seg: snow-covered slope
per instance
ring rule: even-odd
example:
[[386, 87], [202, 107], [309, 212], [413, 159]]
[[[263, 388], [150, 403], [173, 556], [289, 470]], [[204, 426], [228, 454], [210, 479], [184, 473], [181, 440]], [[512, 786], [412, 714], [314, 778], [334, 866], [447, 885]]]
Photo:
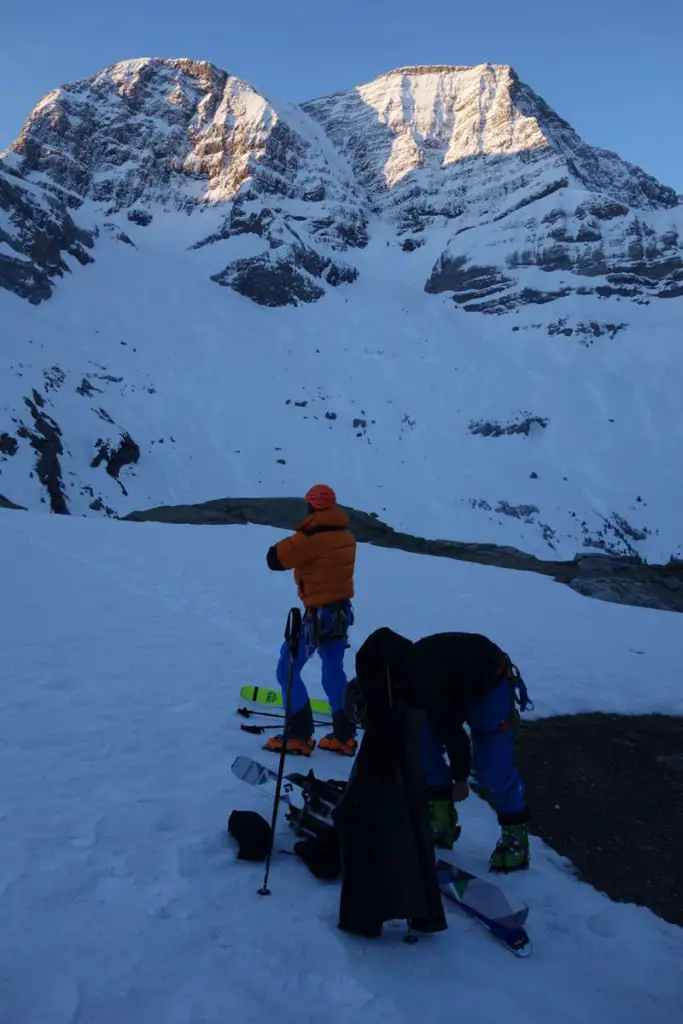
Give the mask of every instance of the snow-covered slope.
[[[513, 544], [537, 554], [570, 557], [584, 545], [662, 560], [681, 553], [680, 516], [683, 430], [679, 414], [680, 332], [683, 321], [682, 213], [674, 192], [612, 154], [588, 146], [506, 67], [407, 68], [349, 92], [298, 106], [271, 102], [245, 83], [203, 62], [152, 59], [126, 62], [46, 96], [2, 161], [0, 225], [0, 320], [4, 361], [0, 395], [0, 493], [17, 503], [88, 515], [233, 495], [299, 494], [317, 477], [334, 482], [342, 499], [414, 533]], [[40, 273], [41, 215], [49, 209], [61, 277], [30, 293], [15, 282]]]
[[[234, 844], [221, 836], [232, 808], [253, 809], [269, 817], [269, 800], [233, 778], [229, 766], [237, 753], [263, 757], [258, 738], [239, 731], [234, 709], [240, 684], [270, 680], [292, 581], [268, 574], [262, 553], [280, 534], [251, 526], [214, 529], [124, 524], [0, 512], [3, 565], [0, 606], [3, 635], [3, 684], [0, 691], [0, 912], [3, 934], [0, 1017], [4, 1024], [192, 1024], [221, 1021], [250, 1022], [400, 1024], [418, 1019], [445, 1024], [458, 1016], [473, 1022], [593, 1024], [673, 1024], [680, 1018], [682, 931], [641, 908], [615, 903], [574, 878], [568, 864], [535, 838], [531, 871], [500, 883], [531, 906], [528, 928], [536, 949], [530, 961], [515, 960], [458, 910], [448, 910], [448, 931], [407, 947], [400, 926], [373, 944], [348, 938], [337, 930], [339, 886], [317, 882], [296, 858], [275, 854], [269, 900], [257, 896], [263, 866], [237, 862]], [[524, 671], [539, 714], [590, 710], [680, 712], [680, 625], [674, 615], [591, 602], [538, 577], [365, 548], [359, 561], [356, 646], [372, 628], [387, 622], [413, 636], [452, 626], [455, 607], [460, 629], [484, 629], [507, 647]], [[460, 861], [481, 872], [496, 838], [496, 816], [474, 795], [464, 806]], [[324, 778], [348, 768], [319, 750], [309, 764]], [[416, 601], [414, 594], [443, 594], [443, 602]], [[281, 819], [277, 850], [291, 842]]]

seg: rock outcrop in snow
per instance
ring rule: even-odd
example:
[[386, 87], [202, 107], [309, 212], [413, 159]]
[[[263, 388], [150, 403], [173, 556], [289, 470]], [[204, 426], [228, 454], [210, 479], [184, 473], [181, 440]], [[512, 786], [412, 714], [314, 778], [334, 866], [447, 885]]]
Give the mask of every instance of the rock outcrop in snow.
[[0, 160], [0, 287], [11, 291], [35, 305], [52, 296], [54, 278], [61, 276], [70, 269], [66, 257], [71, 255], [78, 264], [86, 264], [92, 260], [89, 251], [93, 245], [93, 235], [76, 227], [64, 204], [45, 191], [29, 183], [16, 173], [7, 173]]

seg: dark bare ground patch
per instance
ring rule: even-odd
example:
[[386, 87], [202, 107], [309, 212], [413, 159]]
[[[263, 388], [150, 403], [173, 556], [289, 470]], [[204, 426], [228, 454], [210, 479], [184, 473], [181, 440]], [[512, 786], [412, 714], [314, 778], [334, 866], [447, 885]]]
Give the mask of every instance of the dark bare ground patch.
[[520, 727], [517, 761], [527, 786], [532, 817], [532, 831], [572, 862], [579, 876], [614, 900], [644, 905], [669, 922], [683, 927], [683, 717], [587, 714], [526, 721]]

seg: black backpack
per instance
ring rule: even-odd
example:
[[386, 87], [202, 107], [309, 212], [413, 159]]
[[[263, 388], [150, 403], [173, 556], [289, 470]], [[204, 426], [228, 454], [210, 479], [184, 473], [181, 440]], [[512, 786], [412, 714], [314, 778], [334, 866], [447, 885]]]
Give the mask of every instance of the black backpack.
[[341, 873], [341, 863], [339, 839], [333, 815], [346, 786], [346, 782], [335, 780], [319, 781], [311, 770], [307, 776], [295, 775], [289, 777], [301, 790], [304, 805], [300, 808], [290, 805], [287, 817], [297, 838], [293, 851], [306, 865], [314, 876], [322, 880], [336, 880]]

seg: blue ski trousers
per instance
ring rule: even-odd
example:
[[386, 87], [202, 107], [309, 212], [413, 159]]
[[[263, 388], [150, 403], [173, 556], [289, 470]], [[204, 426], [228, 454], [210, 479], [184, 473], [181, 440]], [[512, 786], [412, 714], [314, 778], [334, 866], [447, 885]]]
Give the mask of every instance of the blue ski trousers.
[[[479, 782], [487, 791], [494, 807], [499, 814], [512, 814], [523, 811], [527, 805], [524, 784], [514, 764], [515, 738], [514, 720], [515, 716], [514, 693], [510, 680], [506, 678], [482, 698], [472, 702], [467, 707], [465, 720], [470, 727], [476, 772]], [[434, 724], [428, 719], [423, 729], [421, 749], [421, 759], [427, 787], [441, 787], [450, 785], [452, 781], [451, 771], [445, 757], [445, 748]]]
[[[337, 637], [326, 638], [324, 634], [327, 609], [320, 609], [320, 621], [323, 631], [322, 636], [314, 623], [304, 618], [301, 642], [294, 666], [291, 694], [291, 713], [295, 714], [309, 702], [309, 695], [301, 674], [303, 669], [313, 655], [318, 652], [322, 665], [322, 684], [333, 714], [342, 709], [347, 680], [344, 665], [345, 651], [348, 645], [347, 634]], [[282, 644], [276, 674], [284, 700], [289, 676], [291, 655], [287, 643]]]

